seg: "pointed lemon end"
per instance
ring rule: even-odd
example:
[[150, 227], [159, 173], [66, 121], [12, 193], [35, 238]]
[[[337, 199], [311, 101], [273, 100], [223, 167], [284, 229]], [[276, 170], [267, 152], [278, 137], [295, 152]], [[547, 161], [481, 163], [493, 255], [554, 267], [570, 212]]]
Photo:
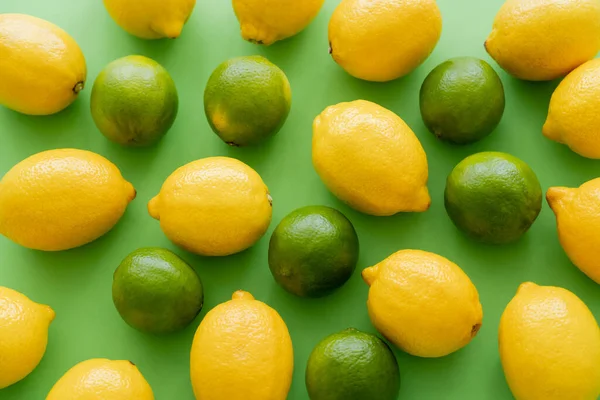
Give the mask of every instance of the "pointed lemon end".
[[546, 195], [546, 199], [550, 207], [555, 213], [561, 208], [566, 198], [571, 195], [574, 189], [569, 188], [565, 187], [552, 187], [548, 189]]
[[378, 266], [372, 266], [374, 267], [369, 267], [363, 270], [361, 275], [363, 279], [368, 286], [371, 286], [378, 276]]
[[49, 324], [55, 319], [56, 315], [55, 311], [49, 306], [45, 305], [41, 305], [43, 312], [44, 313]]
[[532, 282], [525, 282], [520, 285], [517, 291], [517, 294], [524, 292], [529, 291], [538, 287], [540, 287], [538, 285]]
[[431, 204], [431, 198], [427, 187], [425, 185], [420, 191], [418, 196], [417, 199], [417, 212], [422, 212], [426, 211], [430, 208]]
[[255, 300], [254, 296], [248, 292], [240, 290], [237, 291], [232, 294], [232, 300]]
[[563, 143], [562, 140], [561, 136], [553, 120], [549, 115], [542, 129], [542, 134], [547, 138], [554, 141], [559, 143]]
[[157, 220], [160, 220], [159, 203], [159, 196], [157, 195], [149, 201], [148, 206], [148, 211], [151, 217]]
[[137, 192], [133, 185], [130, 182], [126, 181], [125, 182], [125, 192], [127, 197], [128, 203], [132, 201], [136, 198], [137, 194]]

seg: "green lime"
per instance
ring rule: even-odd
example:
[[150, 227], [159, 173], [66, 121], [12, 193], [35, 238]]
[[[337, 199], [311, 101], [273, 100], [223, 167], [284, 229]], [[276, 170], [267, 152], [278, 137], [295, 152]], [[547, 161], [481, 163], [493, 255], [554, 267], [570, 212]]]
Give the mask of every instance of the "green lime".
[[209, 78], [204, 95], [204, 103], [206, 115], [209, 123], [214, 132], [226, 143], [233, 146], [243, 146], [256, 144], [276, 134], [284, 124], [290, 111], [291, 101], [291, 90], [289, 82], [283, 71], [262, 56], [247, 56], [230, 59], [218, 66]]
[[142, 56], [128, 56], [112, 62], [98, 75], [93, 87], [91, 97], [91, 106], [92, 116], [98, 128], [104, 136], [116, 143], [128, 146], [147, 146], [156, 143], [164, 136], [174, 123], [178, 110], [178, 96], [175, 84], [166, 69], [153, 60]]
[[128, 255], [121, 263], [114, 273], [112, 292], [114, 304], [122, 317], [129, 325], [141, 331], [156, 334], [163, 334], [175, 332], [181, 330], [190, 324], [201, 311], [204, 297], [202, 284], [198, 275], [186, 262], [170, 251], [162, 248], [141, 248]]
[[539, 181], [532, 169], [523, 161], [506, 153], [494, 152], [482, 152], [467, 157], [457, 165], [448, 177], [445, 192], [445, 205], [448, 215], [457, 227], [477, 239], [486, 243], [501, 244], [517, 240], [529, 229], [540, 213], [542, 202], [542, 192]]
[[503, 85], [496, 71], [485, 61], [471, 57], [461, 57], [448, 60], [435, 68], [426, 78], [421, 88], [420, 95], [420, 106], [422, 117], [428, 129], [440, 139], [458, 144], [465, 144], [477, 141], [487, 136], [494, 130], [501, 120], [505, 106], [505, 98]]
[[376, 336], [356, 330], [351, 328], [329, 336], [320, 342], [314, 349], [309, 358], [305, 376], [308, 393], [311, 400], [396, 400], [400, 389], [400, 373], [396, 358], [388, 345]]
[[332, 208], [323, 206], [308, 206], [296, 210], [286, 216], [275, 229], [270, 240], [268, 258], [270, 269], [277, 283], [289, 292], [302, 297], [321, 297], [342, 286], [352, 276], [357, 264], [359, 252], [359, 241], [355, 230], [351, 222], [340, 212]]

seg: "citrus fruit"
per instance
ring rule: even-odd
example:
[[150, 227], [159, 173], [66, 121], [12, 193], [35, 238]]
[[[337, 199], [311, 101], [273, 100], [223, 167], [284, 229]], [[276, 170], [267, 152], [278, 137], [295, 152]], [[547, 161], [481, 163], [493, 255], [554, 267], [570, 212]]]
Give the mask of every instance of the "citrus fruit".
[[314, 121], [313, 126], [312, 159], [315, 170], [332, 193], [356, 210], [370, 215], [387, 216], [402, 212], [422, 212], [428, 209], [431, 201], [427, 187], [428, 173], [427, 159], [421, 144], [411, 129], [402, 119], [392, 112], [374, 103], [362, 100], [327, 107]]
[[299, 296], [314, 297], [321, 297], [342, 286], [352, 276], [357, 264], [359, 252], [359, 246], [358, 237], [352, 223], [340, 212], [332, 208], [323, 206], [308, 206], [296, 210], [284, 217], [273, 233], [270, 240], [268, 258], [271, 271], [277, 283], [289, 292]]
[[58, 149], [38, 153], [20, 162], [7, 172], [0, 182], [0, 233], [18, 244], [32, 249], [48, 251], [57, 251], [66, 250], [84, 245], [97, 239], [112, 229], [122, 216], [128, 205], [136, 196], [136, 192], [132, 185], [123, 178], [118, 168], [108, 160], [93, 152], [74, 149]]
[[163, 334], [175, 332], [183, 329], [190, 324], [201, 311], [203, 304], [204, 296], [202, 283], [196, 272], [184, 261], [169, 250], [160, 248], [141, 248], [131, 253], [124, 259], [116, 270], [113, 277], [112, 295], [115, 306], [122, 317], [129, 325], [141, 331], [156, 334]]
[[246, 40], [259, 44], [270, 45], [277, 41], [285, 39], [295, 35], [304, 29], [314, 18], [319, 12], [325, 0], [305, 0], [298, 2], [281, 1], [275, 2], [268, 0], [233, 0], [233, 7], [236, 15], [240, 23], [242, 37]]
[[45, 354], [48, 341], [48, 329], [55, 316], [55, 312], [48, 306], [39, 304], [34, 302], [24, 295], [14, 290], [0, 286], [0, 390], [20, 381], [30, 374], [38, 365]]
[[526, 400], [564, 400], [568, 399], [595, 400], [600, 397], [600, 329], [589, 308], [573, 293], [563, 288], [537, 285], [530, 282], [521, 284], [516, 295], [507, 306], [501, 318], [499, 330], [499, 347], [501, 361], [508, 384], [515, 398]]
[[370, 81], [385, 82], [405, 76], [426, 60], [435, 47], [441, 35], [442, 25], [442, 16], [435, 0], [373, 0], [369, 1], [357, 0], [342, 0], [334, 11], [329, 23], [329, 34], [330, 52], [334, 60], [351, 75], [357, 78]]
[[91, 109], [94, 122], [103, 135], [113, 142], [128, 146], [145, 146], [154, 144], [164, 136], [174, 123], [178, 110], [178, 96], [174, 81], [164, 67], [149, 58], [141, 56], [129, 56], [114, 61], [107, 66], [97, 77], [92, 90], [91, 101]]
[[4, 13], [0, 15], [0, 82], [0, 104], [21, 113], [32, 115], [47, 115], [57, 113], [70, 105], [84, 88], [87, 74], [86, 62], [83, 53], [75, 40], [59, 27], [47, 21], [29, 15]]
[[447, 179], [445, 194], [445, 207], [450, 218], [457, 227], [474, 238], [483, 242], [494, 244], [504, 244], [518, 240], [531, 226], [541, 211], [542, 193], [540, 184], [533, 170], [523, 161], [509, 154], [497, 152], [482, 152], [467, 157], [456, 166]]
[[396, 358], [388, 345], [376, 336], [350, 328], [327, 337], [320, 342], [313, 350], [308, 361], [306, 372], [306, 384], [310, 400], [362, 400], [366, 399], [389, 400], [396, 400], [400, 389], [400, 374]]
[[91, 399], [129, 400], [154, 400], [153, 391], [136, 366], [130, 361], [121, 360], [117, 361], [105, 359], [91, 359], [77, 364], [68, 371], [58, 380], [49, 393], [45, 400], [76, 400]]
[[546, 195], [547, 200], [556, 217], [559, 238], [562, 246], [569, 258], [579, 269], [596, 282], [600, 284], [600, 261], [597, 256], [597, 250], [600, 246], [600, 207], [600, 177], [582, 184], [579, 188], [553, 187], [549, 188]]
[[108, 12], [118, 25], [131, 34], [143, 39], [156, 39], [167, 38], [174, 39], [179, 37], [185, 24], [189, 18], [196, 4], [196, 0], [163, 0], [159, 1], [151, 0], [104, 0], [104, 4]]
[[176, 170], [164, 183], [159, 194], [148, 203], [148, 209], [151, 216], [160, 221], [160, 226], [167, 237], [176, 244], [191, 252], [207, 256], [225, 256], [240, 252], [252, 246], [264, 235], [270, 224], [272, 213], [272, 199], [266, 186], [257, 172], [239, 160], [226, 157], [209, 157], [192, 162]]
[[583, 63], [594, 58], [600, 49], [600, 3], [596, 0], [507, 0], [503, 4], [495, 18], [492, 31], [485, 44], [486, 50], [502, 68], [512, 75], [520, 79], [536, 81], [551, 80], [562, 77]]
[[505, 104], [504, 88], [498, 75], [490, 65], [484, 61], [473, 57], [461, 57], [449, 60], [437, 66], [426, 78], [421, 88], [420, 95], [420, 108], [422, 117], [428, 129], [440, 139], [458, 144], [472, 143], [485, 137], [491, 133], [499, 123], [503, 115]]
[[226, 143], [233, 146], [243, 146], [256, 144], [276, 134], [286, 121], [291, 105], [291, 90], [289, 82], [284, 72], [265, 58], [261, 56], [247, 56], [230, 59], [219, 65], [211, 75], [205, 88], [204, 99], [205, 112], [209, 123], [214, 132]]
[[572, 150], [581, 156], [594, 159], [600, 159], [600, 136], [597, 131], [600, 121], [595, 105], [600, 99], [600, 59], [595, 59], [582, 65], [569, 74], [557, 87], [551, 98], [548, 115], [542, 131], [547, 138], [566, 145]]
[[364, 280], [370, 286], [367, 304], [371, 321], [381, 334], [402, 350], [412, 355], [429, 358], [446, 356], [464, 347], [471, 342], [481, 327], [483, 314], [477, 289], [461, 268], [447, 259], [434, 253], [417, 250], [403, 250], [395, 253], [376, 265], [365, 269], [362, 274]]
[[292, 344], [286, 324], [275, 310], [264, 303], [256, 300], [249, 292], [237, 291], [233, 295], [231, 300], [217, 306], [207, 313], [196, 332], [191, 349], [191, 380], [196, 400], [285, 400], [290, 389], [293, 371], [293, 351]]

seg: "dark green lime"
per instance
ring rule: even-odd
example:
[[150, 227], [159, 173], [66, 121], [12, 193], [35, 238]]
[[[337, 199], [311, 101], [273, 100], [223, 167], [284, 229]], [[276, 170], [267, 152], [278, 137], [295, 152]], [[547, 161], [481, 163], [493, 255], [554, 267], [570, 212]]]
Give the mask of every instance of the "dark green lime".
[[273, 233], [270, 241], [268, 258], [271, 271], [276, 281], [289, 292], [302, 297], [321, 297], [342, 286], [352, 275], [356, 267], [359, 253], [359, 241], [355, 230], [351, 222], [340, 212], [332, 208], [323, 206], [310, 206], [294, 210], [282, 220]]
[[471, 57], [461, 57], [448, 60], [435, 68], [426, 78], [421, 88], [420, 95], [420, 106], [422, 117], [428, 129], [440, 139], [458, 144], [467, 144], [484, 138], [494, 130], [501, 120], [505, 106], [505, 97], [503, 85], [496, 71], [485, 61]]
[[469, 156], [459, 163], [448, 177], [445, 192], [445, 205], [448, 215], [457, 227], [480, 241], [495, 244], [502, 244], [517, 240], [529, 229], [540, 213], [542, 202], [542, 192], [540, 184], [533, 170], [523, 161], [506, 153], [494, 152], [483, 152]]
[[353, 329], [348, 329], [329, 336], [319, 343], [312, 352], [308, 361], [306, 372], [306, 384], [310, 400], [396, 400], [400, 389], [400, 373], [396, 358], [388, 345], [376, 336]]
[[196, 272], [184, 261], [176, 255], [168, 250], [160, 248], [141, 248], [128, 255], [121, 263], [114, 273], [112, 291], [114, 304], [122, 317], [129, 325], [141, 331], [156, 334], [165, 334], [181, 330], [190, 324], [201, 311], [204, 297], [202, 283]]

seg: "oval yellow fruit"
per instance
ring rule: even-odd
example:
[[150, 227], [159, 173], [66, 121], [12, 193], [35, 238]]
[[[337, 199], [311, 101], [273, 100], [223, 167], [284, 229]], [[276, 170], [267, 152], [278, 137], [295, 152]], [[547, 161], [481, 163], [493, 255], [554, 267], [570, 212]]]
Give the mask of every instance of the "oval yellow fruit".
[[505, 71], [520, 79], [535, 81], [545, 81], [562, 77], [583, 63], [594, 58], [600, 49], [600, 2], [596, 0], [507, 0], [500, 9], [495, 19], [492, 31], [485, 44], [486, 50]]
[[242, 37], [246, 40], [259, 44], [270, 45], [277, 41], [285, 39], [295, 35], [307, 27], [319, 12], [325, 0], [279, 0], [275, 1], [267, 0], [232, 0], [233, 7], [240, 24]]
[[202, 321], [195, 335], [191, 351], [191, 379], [196, 400], [286, 400], [290, 388], [293, 371], [293, 351], [291, 339], [286, 325], [277, 312], [266, 304], [256, 300], [250, 293], [238, 291], [233, 294], [232, 300], [219, 305], [210, 311]]
[[154, 39], [169, 38], [173, 39], [179, 37], [196, 4], [196, 0], [104, 0], [104, 4], [108, 12], [116, 23], [129, 33], [143, 39]]
[[32, 115], [47, 115], [56, 113], [66, 108], [76, 99], [79, 92], [84, 88], [87, 71], [84, 55], [75, 40], [59, 27], [49, 22], [32, 16], [21, 14], [0, 14], [0, 81], [0, 104], [21, 113]]
[[442, 27], [442, 16], [435, 0], [373, 0], [369, 1], [357, 0], [342, 0], [334, 12], [329, 23], [329, 34], [330, 52], [334, 60], [351, 75], [362, 80], [383, 82], [396, 79], [408, 74], [426, 60], [437, 44], [441, 35]]
[[132, 185], [123, 179], [118, 168], [104, 157], [92, 152], [74, 149], [59, 149], [38, 153], [20, 162], [7, 172], [0, 182], [0, 233], [18, 244], [32, 249], [48, 251], [59, 251], [78, 247], [93, 241], [105, 234], [116, 224], [124, 213], [129, 202], [134, 199], [136, 192]]
[[556, 217], [559, 238], [561, 245], [572, 262], [583, 272], [593, 280], [600, 284], [600, 260], [597, 255], [600, 244], [600, 177], [582, 184], [579, 188], [551, 187], [547, 192], [546, 198]]
[[458, 266], [442, 256], [419, 250], [403, 250], [395, 253], [376, 265], [365, 269], [362, 274], [364, 280], [370, 286], [367, 306], [372, 323], [382, 335], [402, 350], [412, 355], [423, 357], [441, 357], [457, 351], [470, 343], [478, 332], [482, 324], [483, 313], [477, 290], [469, 278]]
[[0, 286], [0, 390], [5, 388], [25, 378], [37, 367], [45, 354], [48, 341], [48, 329], [55, 316], [54, 311], [48, 306], [39, 304], [32, 301], [24, 295], [14, 290]]
[[58, 380], [49, 393], [45, 400], [154, 400], [153, 391], [136, 366], [130, 361], [116, 361], [105, 359], [92, 359], [80, 363], [71, 368], [63, 377]]
[[576, 295], [565, 289], [556, 287], [543, 287], [529, 282], [521, 285], [516, 295], [507, 306], [501, 318], [499, 330], [499, 348], [501, 361], [508, 384], [516, 400], [597, 400], [600, 395], [600, 329], [590, 310]]
[[270, 223], [272, 214], [272, 199], [266, 186], [257, 172], [239, 160], [226, 157], [209, 157], [192, 162], [181, 167], [168, 177], [157, 196], [148, 203], [149, 214], [160, 222], [160, 226], [167, 237], [176, 244], [189, 251], [206, 256], [225, 256], [240, 252], [252, 246], [264, 235]]
[[598, 132], [600, 125], [600, 116], [597, 111], [596, 105], [600, 102], [600, 59], [595, 59], [582, 65], [569, 74], [558, 86], [552, 96], [549, 108], [548, 116], [542, 131], [546, 137], [559, 143], [565, 144], [572, 150], [582, 156], [594, 159], [600, 159], [600, 136]]
[[374, 103], [362, 100], [327, 107], [314, 121], [313, 128], [312, 157], [313, 164], [320, 177], [332, 193], [355, 209], [364, 213], [379, 216], [387, 216], [402, 212], [422, 212], [429, 208], [431, 201], [426, 184], [428, 179], [428, 167], [426, 155], [418, 139], [408, 125], [394, 113]]

